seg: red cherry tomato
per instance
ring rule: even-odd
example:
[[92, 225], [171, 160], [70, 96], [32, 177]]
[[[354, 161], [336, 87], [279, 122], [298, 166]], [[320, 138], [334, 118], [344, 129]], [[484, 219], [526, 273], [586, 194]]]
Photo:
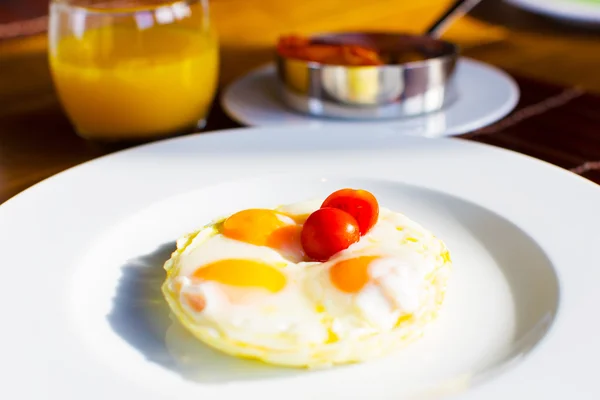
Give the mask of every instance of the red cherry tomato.
[[338, 252], [347, 248], [352, 244], [358, 241], [360, 237], [359, 227], [354, 217], [344, 211], [334, 208], [321, 208], [311, 214], [305, 222], [301, 234], [301, 243], [306, 254], [311, 258], [318, 261], [325, 261]]
[[377, 223], [379, 212], [379, 206], [377, 201], [373, 194], [365, 190], [345, 189], [341, 189], [329, 195], [323, 203], [321, 207], [330, 207], [339, 209], [345, 211], [354, 217], [358, 224], [361, 236], [365, 234]]

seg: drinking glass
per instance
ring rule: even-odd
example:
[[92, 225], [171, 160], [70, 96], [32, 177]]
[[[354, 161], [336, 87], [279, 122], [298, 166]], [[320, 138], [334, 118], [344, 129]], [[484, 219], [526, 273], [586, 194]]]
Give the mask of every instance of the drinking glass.
[[49, 61], [56, 90], [65, 111], [79, 135], [86, 138], [110, 141], [153, 138], [191, 131], [203, 126], [216, 90], [219, 64], [217, 37], [209, 18], [208, 0], [157, 1], [153, 0], [52, 0], [50, 7], [49, 38]]

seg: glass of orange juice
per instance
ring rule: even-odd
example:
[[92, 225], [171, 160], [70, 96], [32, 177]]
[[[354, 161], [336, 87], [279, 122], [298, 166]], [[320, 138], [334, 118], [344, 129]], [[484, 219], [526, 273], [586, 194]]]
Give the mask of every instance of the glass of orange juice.
[[176, 1], [136, 0], [52, 0], [50, 8], [49, 41], [49, 56], [52, 75], [59, 98], [69, 118], [80, 135], [85, 138], [106, 141], [147, 139], [187, 132], [202, 127], [216, 91], [219, 63], [217, 37], [209, 19], [208, 0], [182, 0]]

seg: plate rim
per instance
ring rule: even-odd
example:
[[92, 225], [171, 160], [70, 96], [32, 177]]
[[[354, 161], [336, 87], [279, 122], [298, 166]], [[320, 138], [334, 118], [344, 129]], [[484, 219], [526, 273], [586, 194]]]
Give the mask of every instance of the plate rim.
[[[197, 140], [198, 137], [211, 136], [233, 133], [240, 131], [252, 131], [271, 130], [294, 129], [307, 128], [298, 126], [277, 125], [275, 126], [247, 126], [237, 127], [219, 130], [205, 131], [198, 131], [185, 135], [165, 138], [150, 142], [140, 144], [96, 157], [92, 159], [84, 161], [49, 176], [33, 184], [12, 196], [0, 204], [0, 214], [7, 204], [11, 204], [18, 198], [42, 185], [46, 185], [50, 180], [100, 161], [105, 162], [105, 160], [131, 152], [135, 152], [141, 149], [178, 141], [183, 140]], [[544, 160], [513, 150], [482, 142], [474, 141], [467, 138], [455, 137], [442, 137], [433, 139], [433, 140], [445, 141], [449, 140], [463, 142], [470, 146], [486, 148], [503, 153], [505, 152], [521, 158], [527, 159], [536, 163], [540, 163], [557, 171], [569, 175], [585, 184], [600, 188], [600, 185], [578, 174]], [[310, 130], [325, 130], [321, 127], [310, 127]], [[389, 131], [388, 127], [376, 127], [375, 129]], [[415, 137], [421, 139], [432, 140], [429, 138]], [[406, 136], [410, 139], [416, 136]]]
[[[460, 56], [458, 62], [491, 72], [505, 80], [510, 93], [502, 107], [497, 109], [493, 112], [489, 112], [485, 119], [486, 122], [471, 121], [460, 126], [445, 130], [434, 135], [413, 135], [425, 137], [449, 137], [464, 134], [474, 130], [486, 127], [502, 119], [515, 109], [521, 97], [521, 90], [515, 79], [504, 70], [494, 65], [468, 57]], [[296, 115], [297, 120], [290, 124], [282, 122], [277, 124], [262, 124], [250, 121], [232, 108], [229, 99], [233, 90], [245, 81], [253, 78], [257, 75], [276, 72], [268, 72], [276, 67], [273, 62], [267, 62], [246, 72], [226, 85], [218, 100], [226, 115], [239, 124], [246, 127], [268, 127], [280, 125], [319, 127], [334, 126], [338, 125], [347, 126], [352, 120], [329, 121], [323, 118], [308, 116], [289, 110], [290, 114]], [[384, 120], [358, 120], [363, 125], [371, 124], [384, 128], [395, 123], [402, 123], [403, 118]], [[447, 110], [442, 110], [438, 112], [446, 114]], [[414, 118], [425, 117], [421, 115]]]

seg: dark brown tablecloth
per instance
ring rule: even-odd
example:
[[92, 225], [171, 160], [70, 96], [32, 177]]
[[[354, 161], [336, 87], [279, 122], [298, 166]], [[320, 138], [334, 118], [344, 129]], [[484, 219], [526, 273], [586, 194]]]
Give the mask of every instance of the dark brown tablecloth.
[[[517, 151], [546, 161], [580, 174], [593, 181], [600, 184], [600, 96], [589, 94], [575, 88], [565, 88], [522, 77], [514, 76], [518, 83], [521, 91], [521, 98], [515, 110], [505, 118], [489, 126], [461, 136], [467, 139], [482, 142]], [[241, 126], [234, 122], [217, 106], [212, 112], [207, 125], [207, 130], [225, 129]]]
[[[521, 99], [516, 109], [504, 119], [490, 126], [461, 136], [470, 140], [478, 141], [510, 149], [542, 159], [572, 171], [600, 184], [600, 96], [593, 95], [574, 88], [565, 88], [522, 77], [515, 76], [521, 91]], [[108, 147], [88, 142], [76, 136], [57, 102], [32, 115], [26, 113], [3, 119], [0, 137], [0, 203], [39, 181], [79, 163], [128, 147], [122, 144]], [[239, 125], [226, 116], [216, 101], [206, 126], [207, 131], [239, 127]], [[10, 132], [22, 132], [16, 136]]]

